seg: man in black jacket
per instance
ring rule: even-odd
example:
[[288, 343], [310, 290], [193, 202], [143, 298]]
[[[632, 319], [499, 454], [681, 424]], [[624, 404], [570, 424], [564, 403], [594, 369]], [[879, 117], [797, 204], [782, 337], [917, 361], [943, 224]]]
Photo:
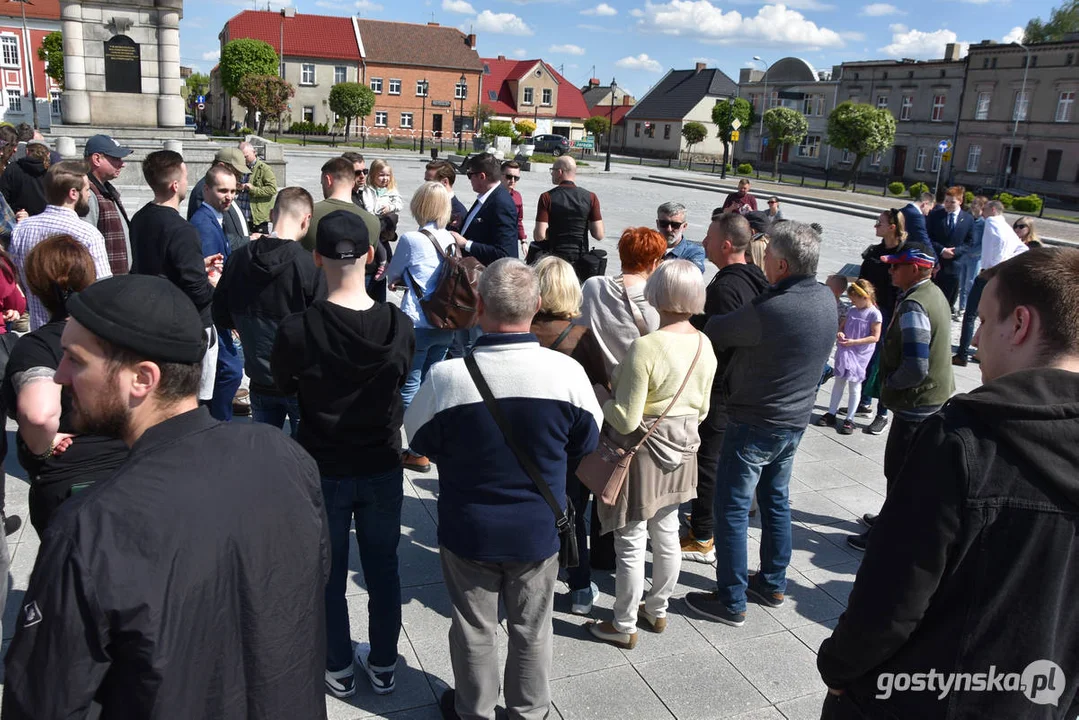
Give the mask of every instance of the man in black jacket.
[[493, 154], [485, 153], [469, 160], [466, 172], [477, 198], [464, 219], [460, 233], [454, 233], [455, 242], [466, 253], [487, 266], [502, 257], [516, 257], [518, 252], [517, 211], [510, 194], [501, 183], [501, 165]]
[[216, 720], [326, 718], [326, 706], [320, 683], [324, 647], [321, 597], [330, 562], [326, 519], [314, 460], [295, 443], [263, 425], [217, 423], [195, 399], [205, 344], [202, 321], [189, 300], [172, 284], [158, 277], [122, 275], [100, 281], [68, 299], [69, 319], [63, 333], [64, 358], [54, 378], [73, 392], [77, 432], [118, 437], [132, 449], [126, 463], [114, 475], [71, 498], [44, 536], [6, 659], [3, 713], [6, 720], [88, 717], [92, 701], [101, 705], [101, 718], [211, 718]]
[[1079, 535], [1079, 482], [1075, 470], [1079, 463], [1079, 250], [1046, 247], [1023, 254], [986, 271], [988, 281], [978, 310], [983, 324], [975, 337], [984, 386], [953, 398], [938, 414], [925, 421], [877, 521], [846, 609], [833, 634], [821, 646], [817, 665], [829, 690], [823, 718], [1075, 718], [1079, 705], [1075, 680], [1079, 663], [1079, 603], [1074, 602], [1079, 589]]
[[960, 285], [958, 260], [974, 250], [974, 217], [967, 211], [962, 209], [966, 191], [963, 186], [954, 186], [947, 189], [942, 207], [933, 209], [926, 219], [927, 231], [939, 263], [938, 271], [934, 278], [934, 282], [944, 293], [950, 307], [954, 307], [958, 298]]
[[555, 187], [541, 194], [538, 203], [533, 239], [542, 251], [560, 257], [573, 265], [581, 282], [592, 276], [587, 265], [577, 262], [589, 249], [589, 235], [599, 242], [604, 238], [605, 231], [598, 198], [594, 193], [576, 185], [576, 162], [570, 155], [563, 155], [556, 159], [550, 170]]
[[253, 420], [281, 428], [288, 419], [292, 436], [296, 434], [300, 418], [298, 401], [295, 394], [286, 394], [276, 387], [271, 371], [270, 358], [279, 323], [290, 314], [303, 312], [316, 300], [326, 298], [325, 276], [315, 265], [311, 254], [303, 249], [297, 240], [306, 234], [312, 216], [313, 198], [304, 188], [288, 187], [278, 192], [271, 215], [274, 233], [255, 242], [246, 244], [230, 256], [215, 290], [213, 308], [214, 323], [219, 329], [237, 329], [244, 349], [244, 368], [250, 380], [250, 399]]
[[[752, 227], [742, 214], [721, 214], [712, 221], [703, 242], [707, 258], [720, 268], [707, 287], [704, 313], [691, 319], [693, 324], [701, 330], [710, 318], [736, 311], [764, 291], [768, 284], [762, 269], [746, 262], [745, 254], [752, 237]], [[715, 562], [713, 501], [719, 459], [728, 418], [723, 391], [723, 368], [731, 352], [723, 353], [716, 347], [716, 355], [720, 362], [712, 390], [708, 416], [699, 427], [701, 443], [697, 453], [698, 473], [697, 497], [692, 501], [689, 530], [681, 540], [682, 559], [708, 563]]]
[[133, 260], [131, 274], [154, 275], [168, 279], [192, 301], [203, 322], [209, 346], [202, 360], [202, 372], [198, 395], [199, 400], [208, 402], [213, 396], [218, 348], [216, 334], [212, 327], [211, 308], [213, 290], [223, 258], [220, 254], [208, 257], [202, 256], [199, 232], [178, 213], [178, 206], [186, 197], [188, 186], [188, 171], [181, 155], [173, 151], [164, 150], [150, 153], [143, 162], [143, 175], [154, 194], [154, 200], [147, 204], [132, 217], [130, 227]]

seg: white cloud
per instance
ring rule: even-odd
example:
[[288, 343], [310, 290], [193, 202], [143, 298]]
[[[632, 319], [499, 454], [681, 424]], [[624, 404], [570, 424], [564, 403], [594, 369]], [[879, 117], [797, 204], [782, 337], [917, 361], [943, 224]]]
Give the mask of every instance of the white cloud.
[[475, 10], [471, 4], [465, 0], [442, 0], [441, 6], [444, 11], [462, 14], [466, 14], [470, 15], [475, 14]]
[[[944, 57], [945, 46], [950, 43], [957, 43], [957, 36], [955, 32], [944, 29], [931, 32], [927, 32], [916, 30], [908, 30], [903, 24], [893, 24], [890, 28], [893, 33], [891, 43], [879, 50], [889, 57], [900, 58], [925, 59], [938, 59]], [[961, 47], [960, 56], [965, 55], [969, 43], [960, 43]]]
[[590, 32], [614, 34], [620, 34], [624, 31], [618, 28], [606, 27], [594, 24], [582, 23], [576, 26], [577, 28], [590, 31]]
[[525, 58], [528, 52], [523, 48], [518, 48], [513, 50], [511, 54], [515, 57], [521, 59]]
[[584, 55], [586, 51], [582, 48], [576, 45], [570, 44], [565, 44], [561, 45], [553, 45], [549, 46], [549, 51], [557, 54]]
[[[820, 0], [779, 0], [783, 5], [789, 9], [803, 10], [826, 11], [834, 10], [836, 6], [831, 4], [825, 3]], [[775, 4], [776, 0], [729, 0], [730, 4], [735, 5], [756, 5]]]
[[1002, 42], [1006, 43], [1021, 42], [1023, 41], [1025, 34], [1024, 27], [1016, 26], [1003, 37]]
[[894, 5], [887, 3], [873, 3], [865, 6], [859, 14], [863, 16], [876, 17], [906, 14]]
[[202, 53], [201, 58], [205, 61], [215, 61], [219, 60], [220, 56], [220, 49], [213, 50]]
[[375, 12], [383, 10], [383, 5], [369, 0], [356, 0], [353, 5], [355, 9], [360, 11]]
[[736, 10], [725, 13], [708, 0], [672, 0], [668, 3], [654, 4], [647, 0], [638, 26], [668, 35], [694, 37], [704, 42], [723, 44], [762, 45], [780, 46], [785, 48], [812, 49], [844, 46], [844, 41], [838, 32], [817, 25], [786, 5], [763, 5], [754, 16], [744, 16]]
[[494, 13], [489, 10], [484, 10], [476, 17], [475, 29], [480, 32], [486, 32], [494, 34], [500, 34], [524, 36], [529, 36], [534, 34], [531, 28], [517, 15], [510, 13]]
[[844, 40], [856, 42], [860, 42], [865, 40], [867, 36], [863, 33], [858, 31], [843, 31], [839, 34]]
[[595, 7], [581, 11], [581, 15], [602, 16], [613, 16], [617, 15], [617, 10], [606, 3], [602, 2]]
[[652, 72], [658, 72], [662, 70], [661, 64], [647, 55], [643, 53], [635, 57], [633, 56], [628, 56], [621, 59], [616, 62], [616, 67], [633, 70]]

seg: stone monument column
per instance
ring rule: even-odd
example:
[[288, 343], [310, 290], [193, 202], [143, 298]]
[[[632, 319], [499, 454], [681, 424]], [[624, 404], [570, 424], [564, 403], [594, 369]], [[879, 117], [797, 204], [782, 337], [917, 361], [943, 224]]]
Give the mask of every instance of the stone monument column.
[[61, 14], [64, 60], [65, 82], [61, 105], [63, 122], [67, 124], [90, 124], [91, 120], [90, 102], [86, 80], [82, 6], [80, 0], [63, 0], [61, 4]]
[[158, 17], [158, 63], [159, 93], [157, 101], [158, 127], [183, 127], [185, 123], [185, 108], [183, 99], [180, 95], [180, 75], [179, 24], [182, 12], [182, 0], [155, 0]]

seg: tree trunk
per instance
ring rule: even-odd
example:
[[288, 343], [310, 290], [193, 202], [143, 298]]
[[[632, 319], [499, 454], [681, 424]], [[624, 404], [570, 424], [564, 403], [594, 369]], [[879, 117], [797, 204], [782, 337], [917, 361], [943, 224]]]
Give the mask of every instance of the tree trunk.
[[346, 145], [349, 141], [351, 121], [352, 117], [346, 117], [345, 140]]
[[785, 146], [777, 142], [773, 148], [774, 154], [773, 177], [773, 181], [776, 181], [778, 178], [778, 166], [781, 153], [780, 151]]
[[263, 137], [266, 120], [267, 118], [266, 113], [261, 113], [260, 117], [257, 130], [257, 134], [261, 137]]
[[856, 187], [857, 175], [860, 165], [864, 158], [864, 154], [856, 155], [855, 161], [848, 176], [844, 182], [843, 187], [844, 191], [850, 187], [852, 179]]

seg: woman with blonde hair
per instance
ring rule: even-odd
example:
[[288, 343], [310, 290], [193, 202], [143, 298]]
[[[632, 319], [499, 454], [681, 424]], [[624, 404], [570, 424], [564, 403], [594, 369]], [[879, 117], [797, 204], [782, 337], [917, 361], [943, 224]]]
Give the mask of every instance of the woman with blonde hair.
[[1042, 247], [1044, 246], [1036, 231], [1036, 226], [1034, 218], [1030, 217], [1020, 217], [1013, 223], [1013, 229], [1021, 241], [1029, 248]]
[[[717, 362], [712, 345], [690, 322], [690, 317], [703, 311], [706, 289], [699, 269], [687, 260], [673, 260], [662, 263], [646, 282], [645, 297], [660, 313], [659, 329], [634, 341], [614, 376], [613, 397], [603, 404], [605, 431], [619, 446], [628, 448], [645, 439], [629, 467], [629, 473], [614, 505], [601, 504], [599, 513], [604, 533], [615, 533], [616, 571], [616, 593], [613, 622], [595, 622], [588, 627], [593, 637], [628, 650], [636, 646], [638, 621], [658, 634], [665, 629], [668, 600], [676, 587], [682, 559], [678, 515], [679, 505], [695, 497], [697, 474], [696, 452], [700, 444], [698, 425], [706, 419]], [[653, 553], [652, 586], [638, 606], [645, 589], [645, 549], [650, 539]]]

